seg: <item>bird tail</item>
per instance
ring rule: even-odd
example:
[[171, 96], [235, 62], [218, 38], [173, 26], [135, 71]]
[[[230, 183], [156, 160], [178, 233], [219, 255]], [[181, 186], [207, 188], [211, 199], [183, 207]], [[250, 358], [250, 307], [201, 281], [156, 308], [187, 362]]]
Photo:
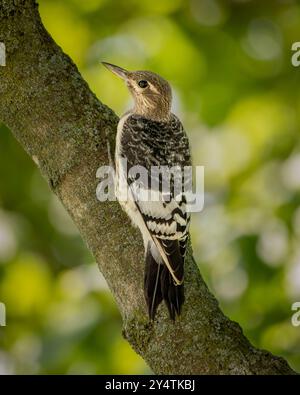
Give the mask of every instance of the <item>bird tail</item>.
[[180, 315], [181, 307], [184, 302], [184, 284], [176, 285], [166, 265], [160, 262], [157, 262], [153, 256], [150, 245], [148, 245], [146, 256], [146, 261], [144, 283], [144, 289], [145, 297], [148, 309], [149, 319], [154, 320], [157, 309], [160, 303], [164, 300], [167, 306], [171, 320], [175, 320], [176, 315]]

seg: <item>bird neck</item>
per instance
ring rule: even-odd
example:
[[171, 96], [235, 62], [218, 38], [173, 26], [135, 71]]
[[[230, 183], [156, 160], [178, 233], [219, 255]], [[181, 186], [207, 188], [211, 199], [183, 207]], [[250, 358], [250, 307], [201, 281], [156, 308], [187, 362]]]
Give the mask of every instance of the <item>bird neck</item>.
[[135, 104], [133, 110], [134, 113], [142, 116], [149, 119], [160, 122], [165, 122], [170, 120], [171, 114], [171, 109], [170, 103], [157, 95], [151, 95], [144, 96], [140, 95], [140, 97], [135, 98]]

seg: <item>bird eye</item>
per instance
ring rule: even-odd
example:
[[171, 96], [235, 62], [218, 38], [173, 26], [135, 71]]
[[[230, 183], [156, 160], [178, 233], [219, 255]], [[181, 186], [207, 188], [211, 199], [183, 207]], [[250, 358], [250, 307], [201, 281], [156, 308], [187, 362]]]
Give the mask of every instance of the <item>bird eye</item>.
[[148, 86], [148, 82], [146, 80], [142, 80], [138, 82], [138, 85], [142, 88], [146, 88]]

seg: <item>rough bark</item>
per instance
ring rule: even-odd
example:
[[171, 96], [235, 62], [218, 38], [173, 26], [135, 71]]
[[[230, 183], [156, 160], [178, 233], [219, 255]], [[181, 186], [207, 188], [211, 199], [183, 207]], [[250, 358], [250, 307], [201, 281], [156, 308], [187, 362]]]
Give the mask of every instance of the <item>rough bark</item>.
[[284, 359], [253, 347], [243, 334], [238, 324], [229, 320], [219, 308], [218, 303], [205, 284], [190, 251], [186, 263], [186, 300], [181, 318], [174, 323], [169, 320], [165, 307], [160, 307], [155, 324], [148, 321], [143, 294], [143, 249], [141, 237], [138, 231], [132, 228], [126, 216], [121, 210], [117, 202], [98, 203], [95, 193], [97, 184], [96, 171], [98, 167], [108, 163], [107, 148], [107, 138], [113, 145], [118, 117], [95, 97], [71, 60], [55, 43], [43, 26], [39, 16], [37, 4], [32, 0], [0, 0], [0, 41], [5, 43], [7, 51], [7, 66], [0, 68], [0, 119], [4, 122], [40, 169], [53, 191], [61, 200], [74, 221], [95, 258], [115, 298], [123, 318], [123, 335], [156, 373], [165, 374], [295, 374]]

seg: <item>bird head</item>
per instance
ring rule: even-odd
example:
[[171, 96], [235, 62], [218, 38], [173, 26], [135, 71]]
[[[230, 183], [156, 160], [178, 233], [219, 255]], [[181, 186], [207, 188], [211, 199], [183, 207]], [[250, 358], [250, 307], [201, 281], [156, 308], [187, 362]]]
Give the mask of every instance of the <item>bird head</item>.
[[128, 71], [118, 66], [106, 62], [102, 62], [103, 65], [115, 74], [123, 79], [132, 95], [135, 103], [134, 112], [146, 118], [158, 121], [167, 121], [170, 117], [171, 112], [172, 94], [170, 85], [167, 81], [155, 73], [148, 71]]

